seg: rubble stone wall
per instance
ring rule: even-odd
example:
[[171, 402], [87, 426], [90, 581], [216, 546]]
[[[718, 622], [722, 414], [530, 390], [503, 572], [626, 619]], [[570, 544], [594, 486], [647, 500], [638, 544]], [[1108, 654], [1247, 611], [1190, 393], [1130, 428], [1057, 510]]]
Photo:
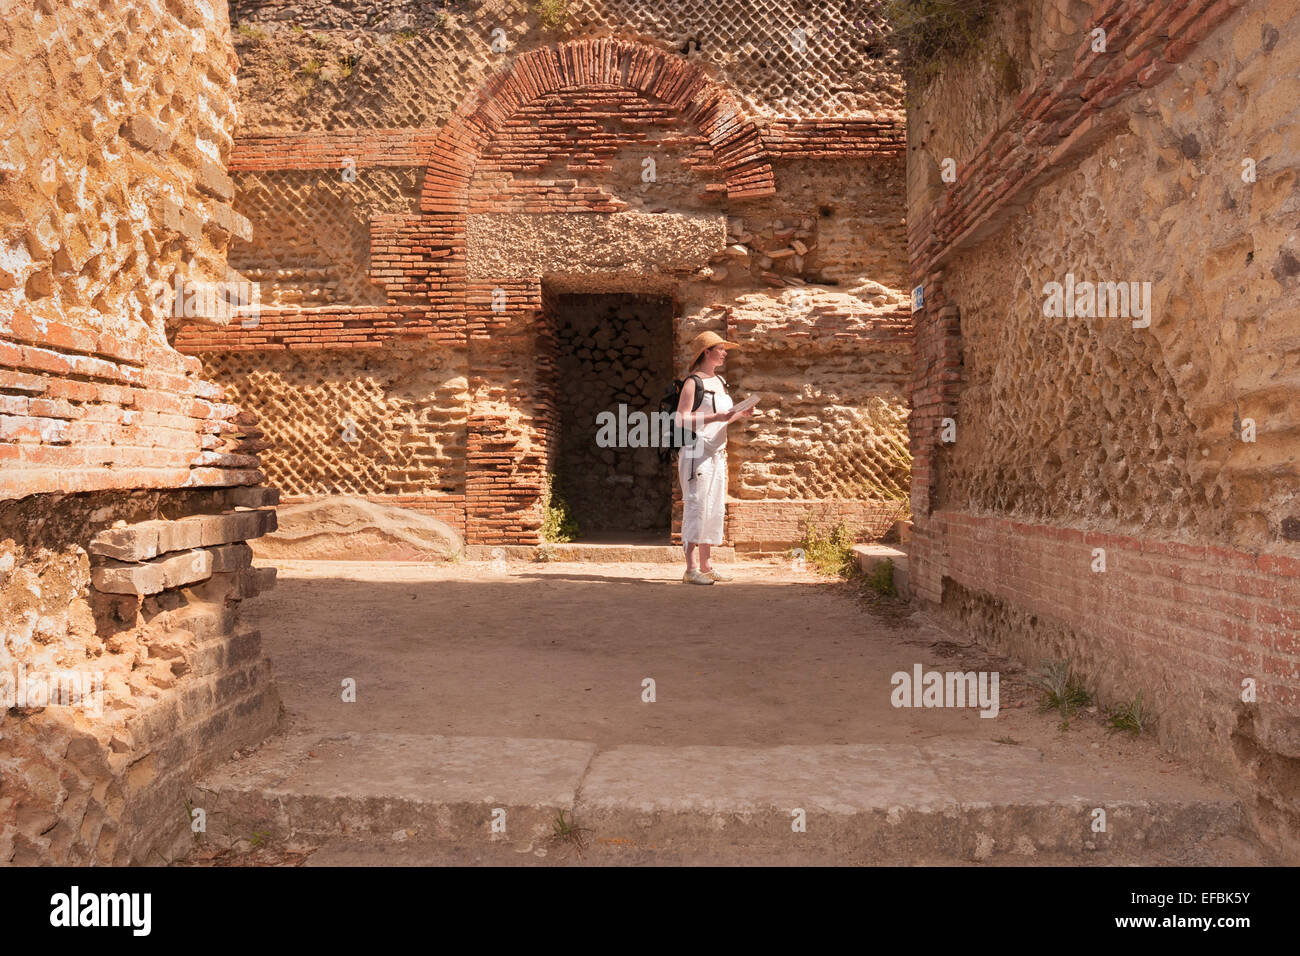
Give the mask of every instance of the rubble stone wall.
[[6, 5], [0, 35], [0, 411], [0, 863], [160, 863], [192, 838], [185, 797], [195, 775], [267, 735], [280, 713], [257, 634], [239, 628], [238, 602], [271, 582], [251, 565], [247, 540], [274, 528], [274, 494], [259, 487], [257, 420], [225, 401], [221, 387], [202, 378], [199, 360], [175, 351], [168, 340], [180, 323], [223, 318], [215, 284], [227, 282], [226, 250], [232, 236], [248, 235], [248, 221], [233, 210], [234, 186], [226, 171], [234, 126], [236, 61], [224, 4], [20, 0]]
[[[909, 226], [913, 284], [923, 286], [924, 308], [917, 315], [912, 421], [913, 485], [912, 590], [1034, 663], [1043, 656], [1069, 657], [1110, 703], [1142, 697], [1159, 712], [1161, 739], [1251, 793], [1257, 826], [1279, 845], [1300, 846], [1300, 620], [1295, 613], [1300, 575], [1300, 408], [1295, 217], [1300, 201], [1296, 175], [1300, 11], [1290, 2], [1071, 3], [1066, 0], [1026, 0], [1004, 4], [984, 46], [946, 64], [909, 117]], [[1149, 308], [1140, 315], [1109, 289], [1090, 308], [1083, 283], [1149, 284]]]

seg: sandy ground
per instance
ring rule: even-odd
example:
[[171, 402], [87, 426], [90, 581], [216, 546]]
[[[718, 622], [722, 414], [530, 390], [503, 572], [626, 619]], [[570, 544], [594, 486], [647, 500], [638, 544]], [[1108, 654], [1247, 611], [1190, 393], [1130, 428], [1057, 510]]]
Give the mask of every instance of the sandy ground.
[[[620, 744], [756, 746], [904, 742], [945, 735], [1034, 746], [1049, 756], [1172, 773], [1180, 767], [1151, 741], [1107, 732], [1100, 715], [1084, 715], [1063, 732], [1056, 717], [1037, 713], [1038, 693], [1027, 686], [1023, 670], [919, 619], [899, 602], [866, 599], [855, 585], [793, 570], [785, 561], [741, 562], [731, 569], [736, 581], [705, 587], [683, 585], [675, 565], [510, 563], [503, 572], [483, 563], [437, 565], [283, 561], [277, 588], [246, 605], [244, 618], [259, 629], [294, 730], [508, 736], [589, 740], [604, 748]], [[927, 670], [999, 670], [1001, 709], [996, 719], [980, 718], [976, 710], [891, 707], [891, 674], [919, 663]], [[356, 679], [356, 703], [342, 702], [342, 681]], [[655, 680], [656, 702], [642, 702], [644, 679]]]

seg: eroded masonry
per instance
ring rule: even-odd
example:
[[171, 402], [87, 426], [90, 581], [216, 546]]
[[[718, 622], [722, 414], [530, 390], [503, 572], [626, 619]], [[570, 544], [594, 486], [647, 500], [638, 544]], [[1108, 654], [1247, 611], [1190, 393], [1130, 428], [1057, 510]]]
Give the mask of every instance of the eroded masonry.
[[0, 860], [158, 861], [186, 839], [185, 785], [206, 767], [269, 733], [279, 709], [257, 634], [240, 630], [237, 604], [274, 576], [251, 568], [248, 541], [275, 529], [278, 497], [343, 510], [360, 498], [451, 527], [438, 544], [539, 545], [548, 485], [556, 482], [590, 532], [671, 534], [675, 483], [656, 458], [609, 462], [593, 443], [596, 406], [651, 408], [684, 364], [683, 343], [710, 328], [744, 345], [729, 373], [732, 384], [763, 396], [772, 427], [736, 447], [729, 540], [743, 549], [787, 548], [808, 515], [846, 519], [879, 534], [904, 510], [909, 462], [905, 436], [910, 344], [906, 289], [901, 88], [892, 51], [847, 3], [836, 7], [818, 46], [787, 5], [580, 3], [557, 25], [520, 2], [396, 3], [73, 4], [23, 3], [3, 27], [7, 85], [3, 299], [3, 592], [6, 659], [30, 671], [90, 670], [107, 674], [102, 714], [65, 706], [10, 707], [5, 716]]
[[[561, 37], [507, 4], [469, 4], [419, 28], [418, 5], [393, 4], [386, 15], [347, 17], [349, 5], [236, 4], [243, 120], [229, 163], [253, 237], [232, 242], [230, 265], [261, 285], [262, 305], [255, 327], [186, 327], [176, 340], [239, 405], [258, 411], [270, 443], [262, 462], [287, 503], [345, 494], [423, 512], [452, 525], [470, 545], [539, 545], [548, 475], [584, 532], [659, 532], [668, 542], [676, 482], [653, 457], [596, 448], [596, 414], [620, 406], [650, 411], [688, 360], [679, 350], [704, 329], [722, 332], [742, 346], [728, 372], [732, 384], [761, 396], [771, 427], [736, 446], [729, 542], [749, 550], [788, 546], [809, 514], [842, 516], [879, 532], [901, 514], [907, 489], [906, 386], [909, 369], [900, 87], [886, 50], [850, 39], [847, 7], [838, 14], [840, 61], [788, 42], [790, 11], [756, 12], [741, 4], [574, 4]], [[604, 295], [605, 315], [584, 318], [580, 296]], [[850, 61], [861, 72], [848, 92], [839, 90]]]
[[[740, 344], [725, 372], [734, 394], [760, 396], [759, 414], [730, 440], [727, 540], [738, 552], [785, 552], [808, 519], [878, 538], [910, 511], [912, 600], [1028, 662], [1068, 658], [1112, 700], [1142, 694], [1158, 715], [1161, 741], [1237, 789], [1270, 845], [1300, 848], [1299, 251], [1296, 246], [1300, 15], [1292, 0], [1006, 0], [975, 47], [934, 51], [905, 94], [899, 50], [873, 3], [581, 0], [559, 5], [509, 0], [230, 0], [15, 0], [0, 24], [0, 565], [0, 863], [159, 863], [189, 844], [188, 795], [196, 777], [274, 732], [281, 710], [259, 634], [240, 624], [239, 602], [273, 583], [274, 570], [252, 567], [257, 539], [277, 532], [277, 505], [316, 509], [301, 531], [352, 529], [317, 546], [265, 555], [439, 558], [464, 546], [542, 546], [550, 493], [561, 495], [583, 535], [670, 538], [681, 517], [674, 473], [650, 450], [608, 455], [595, 441], [597, 415], [622, 406], [652, 411], [701, 330]], [[368, 526], [368, 507], [401, 526], [403, 547]], [[1069, 310], [1052, 312], [1043, 290], [1069, 284]]]
[[[1300, 262], [1296, 243], [1300, 12], [1294, 2], [1014, 3], [1001, 7], [995, 30], [1004, 46], [944, 64], [909, 114], [909, 240], [913, 283], [924, 285], [924, 310], [916, 316], [917, 364], [913, 393], [912, 587], [992, 644], [1031, 661], [1048, 656], [1075, 660], [1111, 700], [1143, 698], [1160, 713], [1160, 739], [1247, 793], [1256, 826], [1272, 842], [1294, 848], [1300, 816], [1300, 428]], [[1146, 315], [1134, 310], [1133, 282], [1150, 284]]]

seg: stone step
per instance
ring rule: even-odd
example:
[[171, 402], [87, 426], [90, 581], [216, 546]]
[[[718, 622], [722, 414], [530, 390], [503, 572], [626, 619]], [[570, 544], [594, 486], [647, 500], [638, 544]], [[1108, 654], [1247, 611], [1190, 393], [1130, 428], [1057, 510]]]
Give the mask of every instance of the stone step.
[[[863, 861], [913, 858], [983, 860], [998, 854], [1081, 853], [1189, 848], [1206, 837], [1243, 833], [1242, 809], [1235, 798], [1192, 781], [1149, 780], [1118, 776], [1100, 779], [1094, 769], [1046, 761], [1040, 750], [960, 739], [922, 744], [795, 746], [764, 748], [623, 746], [596, 756], [584, 780], [574, 816], [596, 833], [637, 838], [665, 849], [786, 845], [815, 846], [840, 859]], [[1097, 809], [1105, 811], [1105, 832], [1093, 832]], [[793, 832], [797, 809], [802, 810], [807, 832]]]
[[[658, 545], [574, 542], [545, 545], [551, 561], [560, 562], [663, 564], [685, 564], [684, 549], [679, 545]], [[466, 559], [477, 561], [490, 561], [497, 558], [532, 561], [536, 559], [540, 549], [534, 546], [496, 546], [476, 545], [465, 548]], [[712, 560], [718, 563], [733, 563], [737, 558], [733, 547], [716, 545], [712, 550]]]
[[489, 838], [492, 810], [504, 809], [509, 833], [548, 832], [558, 811], [574, 807], [577, 786], [596, 748], [594, 744], [565, 740], [377, 734], [284, 736], [271, 741], [247, 759], [230, 762], [199, 783], [193, 805], [207, 810], [208, 835], [217, 840], [239, 840], [262, 834], [268, 839], [305, 840], [361, 834], [380, 840], [422, 839], [451, 842]]
[[[1127, 861], [1176, 859], [1209, 840], [1245, 837], [1242, 808], [1234, 797], [1186, 776], [1161, 774], [1140, 778], [1052, 761], [1030, 748], [955, 739], [912, 744], [787, 746], [770, 748], [621, 746], [602, 752], [583, 741], [374, 734], [279, 737], [245, 760], [230, 763], [200, 782], [192, 803], [207, 812], [209, 838], [222, 845], [253, 839], [320, 846], [342, 839], [472, 849], [505, 842], [524, 851], [549, 843], [560, 811], [582, 828], [586, 843], [680, 855], [789, 852], [839, 863], [978, 861], [1089, 858], [1110, 853]], [[505, 821], [505, 834], [492, 832], [493, 815]]]
[[859, 570], [868, 577], [873, 577], [880, 566], [888, 562], [891, 567], [891, 576], [895, 593], [905, 600], [908, 596], [908, 555], [900, 550], [886, 545], [872, 544], [860, 544], [853, 547], [854, 560]]

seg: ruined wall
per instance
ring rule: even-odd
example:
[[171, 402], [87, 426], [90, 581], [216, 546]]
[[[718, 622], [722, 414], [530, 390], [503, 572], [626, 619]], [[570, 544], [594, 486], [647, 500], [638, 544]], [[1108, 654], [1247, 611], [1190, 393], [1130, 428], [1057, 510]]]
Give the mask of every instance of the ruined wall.
[[247, 221], [232, 210], [233, 186], [225, 171], [234, 119], [234, 61], [225, 9], [196, 3], [20, 2], [8, 4], [0, 34], [0, 336], [0, 863], [137, 863], [163, 861], [190, 836], [184, 797], [194, 775], [266, 735], [280, 713], [257, 635], [238, 629], [237, 602], [268, 582], [250, 567], [246, 541], [274, 527], [273, 494], [259, 488], [256, 419], [222, 400], [221, 388], [201, 378], [198, 360], [178, 354], [167, 340], [180, 318], [215, 318], [219, 300], [200, 291], [226, 279], [225, 249], [232, 235], [247, 234]]
[[746, 292], [725, 303], [729, 338], [742, 346], [732, 364], [733, 379], [761, 399], [751, 427], [744, 429], [731, 456], [732, 536], [757, 550], [776, 549], [799, 537], [805, 519], [828, 527], [843, 519], [866, 538], [880, 537], [906, 510], [911, 462], [906, 440], [907, 384], [911, 367], [911, 330], [907, 311], [902, 163], [843, 159], [833, 163], [788, 159], [776, 165], [778, 193], [747, 212], [727, 264], [745, 266], [763, 292]]
[[[425, 348], [432, 366], [466, 369], [462, 417], [431, 395], [423, 404], [445, 408], [439, 433], [419, 432], [442, 451], [464, 447], [463, 488], [449, 487], [441, 463], [424, 475], [369, 463], [407, 414], [376, 398], [369, 409], [386, 420], [357, 424], [377, 445], [346, 477], [348, 492], [440, 513], [463, 494], [462, 525], [472, 543], [536, 543], [545, 470], [555, 470], [563, 439], [556, 401], [556, 326], [541, 305], [552, 295], [643, 292], [676, 297], [678, 312], [668, 348], [677, 353], [703, 328], [749, 338], [729, 380], [740, 395], [759, 390], [766, 400], [762, 426], [737, 432], [737, 448], [761, 434], [753, 453], [734, 459], [732, 525], [752, 540], [794, 540], [800, 513], [822, 500], [855, 501], [862, 526], [888, 525], [907, 480], [902, 379], [907, 353], [899, 82], [893, 53], [854, 4], [831, 4], [815, 15], [790, 2], [765, 8], [712, 0], [668, 7], [618, 3], [571, 3], [563, 23], [543, 23], [529, 4], [504, 2], [428, 4], [234, 3], [243, 120], [230, 166], [253, 236], [232, 245], [231, 261], [263, 283], [263, 310], [255, 327], [183, 330], [179, 345], [270, 420], [283, 408], [305, 417], [307, 427], [266, 449], [268, 467], [289, 497], [325, 494], [340, 482], [316, 478], [356, 454], [342, 444], [341, 409], [364, 410], [353, 393], [369, 389], [329, 370], [359, 368], [341, 352], [365, 347], [367, 371]], [[829, 309], [790, 308], [783, 290], [823, 286], [840, 297]], [[773, 497], [792, 503], [782, 519], [746, 508]], [[672, 372], [647, 387], [653, 405]], [[673, 355], [677, 375], [688, 359]]]
[[[913, 282], [924, 286], [913, 391], [913, 589], [1032, 662], [1049, 653], [1072, 659], [1111, 703], [1142, 694], [1159, 711], [1161, 739], [1252, 792], [1257, 825], [1272, 841], [1295, 848], [1300, 820], [1300, 603], [1300, 434], [1294, 222], [1300, 199], [1295, 173], [1300, 12], [1293, 3], [1081, 4], [1046, 0], [1004, 4], [983, 47], [947, 64], [909, 117], [909, 221]], [[1149, 310], [1090, 309], [1083, 291], [1064, 314], [1051, 303], [1053, 282], [1149, 283]], [[1243, 680], [1257, 689], [1257, 700], [1243, 701]]]
[[284, 351], [264, 356], [243, 351], [204, 354], [205, 375], [228, 382], [230, 397], [242, 407], [261, 408], [264, 440], [271, 452], [262, 454], [268, 482], [291, 498], [379, 493], [399, 499], [402, 506], [433, 513], [455, 525], [463, 525], [468, 389], [464, 351], [404, 349], [379, 354], [369, 349], [330, 354], [319, 351]]
[[279, 720], [280, 706], [258, 632], [239, 626], [238, 604], [274, 582], [274, 569], [253, 570], [247, 541], [275, 528], [274, 496], [261, 488], [224, 491], [84, 493], [56, 499], [26, 498], [0, 505], [0, 617], [4, 622], [0, 688], [8, 710], [0, 720], [0, 864], [165, 864], [189, 846], [192, 837], [186, 806], [191, 783], [204, 771], [267, 736]]

